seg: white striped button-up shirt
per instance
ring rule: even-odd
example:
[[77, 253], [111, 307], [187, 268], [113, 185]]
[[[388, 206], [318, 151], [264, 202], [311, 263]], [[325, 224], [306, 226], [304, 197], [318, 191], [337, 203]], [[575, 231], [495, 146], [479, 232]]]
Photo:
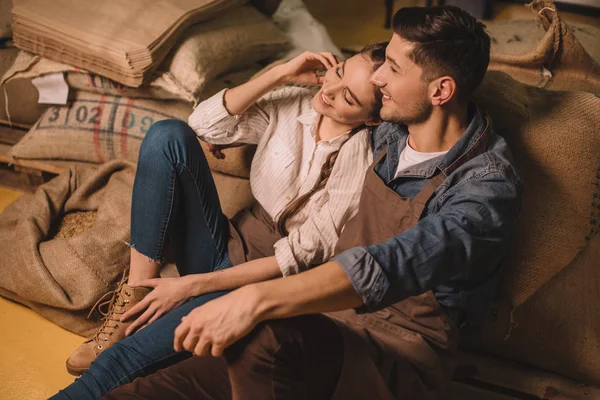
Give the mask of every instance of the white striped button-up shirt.
[[301, 210], [287, 220], [286, 225], [289, 234], [274, 244], [275, 255], [284, 277], [296, 273], [329, 260], [333, 255], [335, 246], [343, 227], [350, 218], [356, 214], [366, 171], [372, 162], [373, 156], [370, 141], [370, 129], [366, 128], [350, 137], [349, 132], [333, 139], [316, 142], [315, 133], [319, 116], [311, 107], [312, 93], [308, 90], [295, 87], [287, 87], [268, 93], [241, 115], [231, 116], [224, 106], [225, 89], [198, 105], [187, 121], [201, 140], [215, 144], [249, 143], [258, 145], [251, 166], [250, 179], [251, 189], [255, 198], [275, 221], [290, 202], [310, 190], [316, 182], [328, 155], [342, 147], [325, 188], [315, 193]]

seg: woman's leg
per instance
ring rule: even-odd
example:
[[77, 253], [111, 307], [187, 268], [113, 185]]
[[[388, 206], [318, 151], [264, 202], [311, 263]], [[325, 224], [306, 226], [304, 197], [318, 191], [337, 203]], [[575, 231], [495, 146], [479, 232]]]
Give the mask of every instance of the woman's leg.
[[197, 307], [215, 298], [225, 294], [225, 292], [216, 292], [194, 298], [168, 313], [138, 332], [116, 343], [101, 353], [91, 364], [89, 370], [67, 387], [50, 399], [55, 400], [75, 400], [98, 399], [104, 394], [124, 384], [132, 382], [135, 378], [145, 376], [190, 357], [192, 353], [186, 352], [176, 353], [173, 348], [174, 332], [183, 317]]
[[215, 185], [207, 161], [196, 136], [193, 131], [185, 122], [176, 120], [165, 120], [154, 124], [142, 143], [132, 196], [131, 227], [131, 243], [133, 255], [129, 281], [158, 276], [160, 259], [162, 260], [165, 242], [168, 238], [173, 249], [176, 265], [181, 275], [209, 272], [222, 265], [227, 258], [227, 241], [229, 236], [227, 218], [223, 215]]
[[[130, 281], [157, 276], [159, 263], [155, 262], [162, 258], [165, 241], [169, 238], [180, 274], [201, 273], [231, 266], [227, 252], [228, 225], [226, 217], [222, 214], [216, 189], [204, 154], [192, 129], [182, 121], [168, 120], [154, 124], [142, 143], [132, 197], [131, 232], [132, 259]], [[97, 356], [125, 337], [125, 331], [129, 324], [119, 322], [120, 315], [142, 299], [150, 291], [146, 288], [131, 288], [124, 280], [117, 290], [104, 323], [93, 338], [81, 345], [67, 361], [67, 369], [74, 374], [82, 374]]]

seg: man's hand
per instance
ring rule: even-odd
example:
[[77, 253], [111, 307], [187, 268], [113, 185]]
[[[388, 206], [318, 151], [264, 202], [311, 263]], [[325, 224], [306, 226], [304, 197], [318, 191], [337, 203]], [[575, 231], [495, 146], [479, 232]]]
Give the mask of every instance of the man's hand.
[[152, 287], [153, 289], [142, 301], [134, 306], [121, 316], [120, 320], [123, 322], [137, 315], [142, 314], [126, 329], [126, 335], [130, 335], [138, 329], [142, 329], [153, 322], [161, 316], [181, 305], [189, 298], [193, 296], [189, 282], [186, 276], [178, 278], [159, 278], [143, 280], [129, 285], [133, 287]]
[[258, 304], [258, 296], [252, 285], [241, 288], [219, 298], [209, 302], [195, 309], [182, 319], [181, 324], [176, 328], [174, 338], [174, 349], [179, 352], [185, 350], [189, 351], [199, 356], [211, 355], [216, 357], [222, 355], [225, 349], [246, 335], [261, 321]]

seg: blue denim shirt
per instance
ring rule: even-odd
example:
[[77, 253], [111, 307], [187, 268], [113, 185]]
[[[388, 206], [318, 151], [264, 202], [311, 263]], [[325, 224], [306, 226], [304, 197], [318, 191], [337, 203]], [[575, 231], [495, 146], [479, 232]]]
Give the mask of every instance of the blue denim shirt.
[[[432, 289], [441, 306], [460, 311], [463, 318], [461, 324], [474, 325], [481, 321], [495, 293], [501, 261], [506, 253], [522, 201], [522, 183], [505, 140], [492, 131], [485, 151], [449, 174], [427, 204], [421, 219], [415, 226], [383, 243], [349, 249], [334, 258], [344, 269], [357, 293], [361, 296], [364, 304], [358, 311], [374, 311]], [[401, 196], [412, 198], [421, 190], [438, 169], [443, 170], [470, 148], [485, 130], [484, 111], [472, 106], [474, 116], [466, 130], [457, 142], [446, 154], [411, 167], [394, 178], [401, 153], [405, 146], [408, 133], [406, 126], [385, 122], [372, 134], [375, 158], [387, 145], [388, 153], [375, 167], [375, 172], [391, 188]]]

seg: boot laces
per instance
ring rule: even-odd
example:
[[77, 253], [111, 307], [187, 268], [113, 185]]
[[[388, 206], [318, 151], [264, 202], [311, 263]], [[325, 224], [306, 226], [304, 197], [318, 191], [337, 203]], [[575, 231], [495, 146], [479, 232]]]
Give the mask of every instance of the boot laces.
[[102, 324], [92, 339], [97, 345], [99, 349], [103, 349], [103, 343], [108, 342], [108, 337], [113, 335], [113, 330], [119, 328], [119, 316], [124, 313], [124, 308], [128, 301], [124, 298], [122, 294], [129, 297], [132, 294], [122, 289], [127, 280], [128, 274], [128, 269], [126, 269], [116, 289], [110, 291], [104, 294], [94, 305], [90, 311], [87, 318], [89, 318], [96, 309], [101, 316]]

